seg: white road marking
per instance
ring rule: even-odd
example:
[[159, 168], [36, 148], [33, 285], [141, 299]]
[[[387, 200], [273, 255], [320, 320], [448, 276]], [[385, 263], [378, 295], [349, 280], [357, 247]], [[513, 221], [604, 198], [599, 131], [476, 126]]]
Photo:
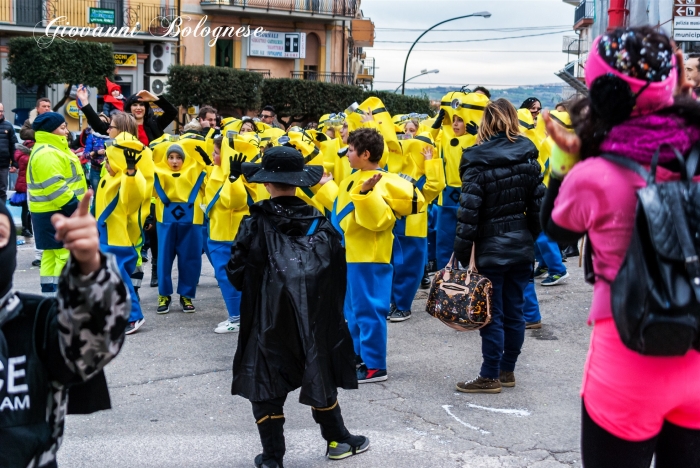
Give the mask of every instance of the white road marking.
[[487, 431], [480, 428], [467, 423], [463, 421], [453, 414], [450, 409], [453, 405], [442, 405], [442, 408], [452, 417], [458, 422], [464, 426], [470, 429], [478, 431], [483, 434], [486, 435], [491, 433]]
[[468, 407], [492, 412], [512, 415], [516, 417], [523, 417], [528, 416], [532, 413], [525, 409], [512, 409], [494, 408], [488, 407], [472, 404], [467, 404]]

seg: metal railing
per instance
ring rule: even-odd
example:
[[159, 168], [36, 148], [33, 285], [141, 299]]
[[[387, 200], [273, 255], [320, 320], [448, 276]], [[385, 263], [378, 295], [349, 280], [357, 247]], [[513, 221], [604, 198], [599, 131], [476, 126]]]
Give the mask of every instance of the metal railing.
[[563, 36], [562, 41], [562, 52], [569, 54], [579, 55], [588, 51], [588, 45], [587, 41], [580, 39], [580, 36]]
[[595, 11], [594, 9], [595, 5], [593, 1], [589, 0], [582, 0], [580, 4], [576, 7], [575, 12], [574, 25], [578, 24], [582, 20], [587, 19], [594, 20]]
[[[105, 29], [109, 27], [135, 27], [138, 22], [140, 31], [166, 27], [167, 21], [178, 15], [175, 8], [165, 7], [155, 4], [128, 2], [121, 0], [0, 0], [0, 23], [8, 23], [20, 26], [45, 26], [54, 19], [64, 17], [56, 24], [80, 27], [94, 27], [101, 26]], [[96, 8], [108, 10], [114, 10], [114, 24], [98, 24], [89, 22], [89, 8]]]
[[333, 72], [322, 73], [310, 70], [298, 72], [292, 71], [291, 76], [292, 79], [301, 79], [336, 84], [346, 84], [351, 85], [355, 84], [353, 74]]
[[373, 78], [375, 74], [375, 59], [372, 57], [368, 57], [362, 60], [363, 65], [358, 75], [372, 76]]
[[261, 74], [264, 78], [271, 78], [271, 71], [268, 69], [260, 69], [240, 68], [236, 68], [236, 70], [252, 72]]
[[295, 12], [347, 17], [354, 17], [358, 7], [356, 0], [200, 0], [201, 6], [214, 5], [225, 5], [243, 8], [257, 9]]

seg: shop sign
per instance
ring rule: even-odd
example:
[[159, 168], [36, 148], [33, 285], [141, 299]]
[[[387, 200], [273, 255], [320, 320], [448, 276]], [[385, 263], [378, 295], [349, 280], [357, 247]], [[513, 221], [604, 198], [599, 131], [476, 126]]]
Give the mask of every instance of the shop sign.
[[72, 100], [68, 102], [67, 102], [65, 106], [65, 113], [69, 116], [75, 119], [79, 118], [80, 109], [78, 107], [76, 100]]
[[96, 24], [111, 25], [115, 25], [115, 19], [116, 17], [114, 9], [93, 8], [91, 6], [89, 9], [89, 16], [88, 23]]
[[137, 67], [137, 53], [130, 54], [126, 53], [113, 53], [114, 62], [116, 66], [129, 67]]
[[294, 59], [305, 58], [306, 40], [306, 33], [296, 33], [265, 31], [258, 36], [252, 35], [248, 41], [249, 46], [248, 51], [248, 56]]

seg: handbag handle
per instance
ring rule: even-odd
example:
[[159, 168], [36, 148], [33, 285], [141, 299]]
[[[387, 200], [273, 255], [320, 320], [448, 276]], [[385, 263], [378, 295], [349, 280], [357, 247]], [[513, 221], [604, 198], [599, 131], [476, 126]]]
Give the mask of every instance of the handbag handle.
[[[472, 243], [472, 247], [469, 265], [467, 267], [468, 273], [476, 272], [478, 273], [475, 263], [475, 243]], [[453, 252], [449, 261], [445, 268], [446, 269], [458, 269], [458, 263], [456, 258], [454, 252]]]

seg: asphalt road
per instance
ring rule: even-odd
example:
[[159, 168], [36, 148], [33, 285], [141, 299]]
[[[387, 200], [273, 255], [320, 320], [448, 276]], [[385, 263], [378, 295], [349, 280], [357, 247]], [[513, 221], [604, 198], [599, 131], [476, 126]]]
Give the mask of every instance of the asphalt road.
[[[388, 382], [361, 385], [359, 390], [341, 391], [339, 398], [346, 424], [352, 433], [369, 436], [371, 443], [369, 452], [334, 463], [324, 458], [325, 444], [307, 406], [299, 405], [296, 391], [287, 399], [285, 429], [287, 448], [284, 467], [467, 467], [471, 468], [520, 467], [546, 468], [580, 466], [579, 440], [580, 408], [579, 388], [590, 333], [586, 320], [592, 289], [584, 283], [577, 258], [568, 260], [571, 277], [565, 285], [537, 289], [545, 325], [541, 330], [528, 331], [516, 372], [517, 386], [494, 395], [465, 394], [454, 391], [455, 382], [477, 376], [481, 361], [479, 333], [453, 331], [425, 313], [425, 293], [420, 290], [414, 302], [412, 320], [389, 324]], [[231, 367], [238, 334], [214, 335], [213, 327], [227, 315], [211, 266], [205, 259], [193, 315], [181, 313], [176, 297], [168, 315], [156, 316], [157, 290], [147, 286], [150, 275], [150, 262], [141, 295], [146, 321], [138, 333], [128, 337], [121, 353], [106, 369], [114, 409], [87, 416], [68, 416], [64, 442], [57, 459], [60, 467], [249, 467], [261, 448], [249, 402], [230, 395]], [[19, 248], [15, 287], [21, 291], [39, 293], [39, 270], [30, 264], [34, 254], [30, 245]]]

